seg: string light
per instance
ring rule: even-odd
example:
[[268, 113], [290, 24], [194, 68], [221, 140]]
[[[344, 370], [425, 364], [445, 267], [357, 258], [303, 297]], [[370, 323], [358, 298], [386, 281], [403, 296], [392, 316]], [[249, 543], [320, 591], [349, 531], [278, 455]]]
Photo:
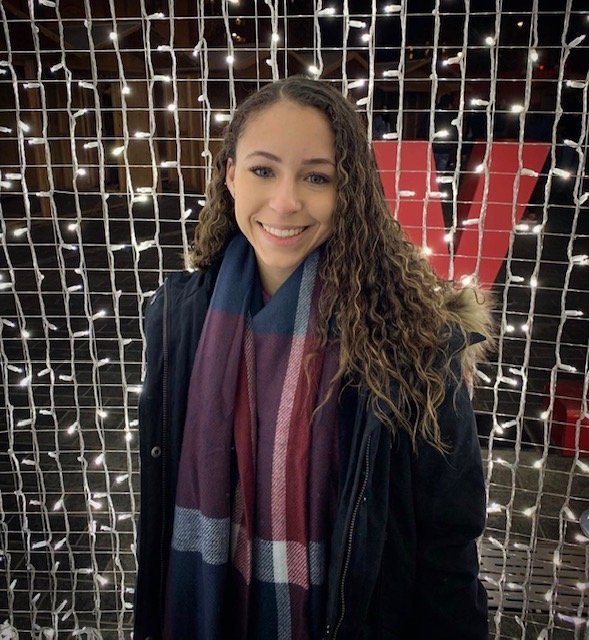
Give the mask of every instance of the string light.
[[538, 177], [539, 175], [540, 174], [536, 171], [528, 168], [522, 168], [520, 173], [523, 175], [533, 177]]
[[581, 460], [577, 460], [575, 464], [581, 471], [585, 473], [589, 473], [589, 465]]
[[584, 82], [576, 80], [567, 80], [565, 83], [566, 86], [570, 88], [583, 89], [585, 88], [586, 84]]
[[560, 177], [564, 179], [569, 179], [571, 176], [571, 172], [557, 167], [554, 167], [552, 170], [553, 175]]
[[460, 63], [462, 59], [462, 52], [459, 52], [456, 56], [443, 60], [442, 63], [443, 66], [449, 66]]
[[570, 42], [567, 46], [569, 48], [573, 48], [577, 46], [582, 42], [584, 41], [586, 36], [584, 34], [580, 36], [579, 36]]
[[317, 12], [318, 17], [327, 16], [333, 16], [336, 12], [334, 7], [327, 7]]

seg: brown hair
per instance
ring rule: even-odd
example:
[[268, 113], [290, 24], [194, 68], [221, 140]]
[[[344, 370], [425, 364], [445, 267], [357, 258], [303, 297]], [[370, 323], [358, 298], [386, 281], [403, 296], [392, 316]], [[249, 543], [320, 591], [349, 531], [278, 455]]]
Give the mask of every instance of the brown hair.
[[[236, 111], [226, 130], [221, 148], [216, 157], [205, 205], [201, 211], [189, 260], [194, 268], [206, 268], [218, 257], [237, 230], [232, 199], [225, 183], [226, 160], [234, 158], [238, 140], [249, 118], [281, 100], [316, 108], [326, 116], [334, 132], [335, 144], [337, 197], [333, 217], [334, 232], [327, 242], [321, 274], [324, 280], [318, 334], [319, 346], [327, 344], [328, 320], [332, 319], [339, 350], [339, 368], [330, 390], [341, 380], [368, 389], [372, 410], [394, 431], [397, 425], [407, 430], [415, 447], [418, 434], [442, 452], [447, 448], [441, 437], [437, 411], [444, 398], [451, 355], [449, 343], [452, 332], [461, 333], [461, 344], [468, 343], [468, 331], [477, 330], [490, 338], [489, 312], [473, 288], [458, 290], [450, 283], [438, 278], [418, 248], [409, 241], [389, 210], [365, 126], [351, 104], [334, 88], [324, 82], [296, 76], [269, 84], [247, 98]], [[400, 392], [394, 401], [391, 397], [392, 383], [397, 383]]]

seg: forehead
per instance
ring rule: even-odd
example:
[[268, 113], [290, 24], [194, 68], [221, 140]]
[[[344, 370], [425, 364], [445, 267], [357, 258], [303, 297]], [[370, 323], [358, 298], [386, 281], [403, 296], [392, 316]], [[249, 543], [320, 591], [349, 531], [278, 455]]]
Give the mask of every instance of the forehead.
[[317, 153], [328, 154], [333, 158], [335, 146], [335, 139], [333, 131], [328, 119], [321, 111], [313, 107], [301, 105], [292, 101], [282, 100], [250, 115], [245, 122], [237, 142], [237, 155], [246, 148], [270, 145], [279, 149], [287, 149], [305, 153]]

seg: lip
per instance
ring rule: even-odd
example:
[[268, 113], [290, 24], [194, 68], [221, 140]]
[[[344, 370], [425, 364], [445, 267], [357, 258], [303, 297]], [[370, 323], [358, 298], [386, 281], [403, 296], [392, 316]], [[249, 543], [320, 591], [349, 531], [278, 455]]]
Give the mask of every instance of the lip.
[[[292, 246], [296, 244], [305, 236], [306, 232], [310, 227], [305, 225], [277, 225], [258, 222], [259, 227], [263, 235], [263, 237], [275, 244], [281, 246]], [[277, 236], [267, 230], [267, 228], [270, 228], [282, 231], [289, 231], [300, 230], [300, 232], [293, 235], [285, 236]]]

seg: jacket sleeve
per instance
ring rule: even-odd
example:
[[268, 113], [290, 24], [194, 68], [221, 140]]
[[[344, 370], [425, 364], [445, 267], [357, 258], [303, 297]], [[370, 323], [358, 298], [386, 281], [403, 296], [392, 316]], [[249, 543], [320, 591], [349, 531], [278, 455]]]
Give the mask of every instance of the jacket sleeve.
[[[478, 578], [479, 567], [476, 540], [484, 530], [486, 517], [485, 486], [475, 420], [466, 385], [452, 381], [447, 384], [445, 399], [439, 410], [439, 420], [444, 441], [451, 448], [448, 454], [442, 455], [429, 445], [421, 444], [414, 460], [414, 503], [417, 532], [416, 601], [416, 638], [483, 640], [488, 638], [487, 595]], [[460, 380], [459, 358], [454, 357], [451, 368]]]
[[161, 494], [162, 478], [161, 459], [156, 448], [161, 446], [162, 396], [163, 350], [162, 334], [163, 318], [163, 291], [161, 287], [145, 307], [144, 325], [146, 340], [146, 371], [139, 403], [139, 431], [141, 471], [140, 478], [140, 510], [137, 553], [138, 557], [138, 571], [135, 588], [134, 619], [134, 637], [139, 640], [150, 637], [157, 638], [161, 622], [161, 611], [160, 574], [162, 561], [161, 552], [162, 505]]

